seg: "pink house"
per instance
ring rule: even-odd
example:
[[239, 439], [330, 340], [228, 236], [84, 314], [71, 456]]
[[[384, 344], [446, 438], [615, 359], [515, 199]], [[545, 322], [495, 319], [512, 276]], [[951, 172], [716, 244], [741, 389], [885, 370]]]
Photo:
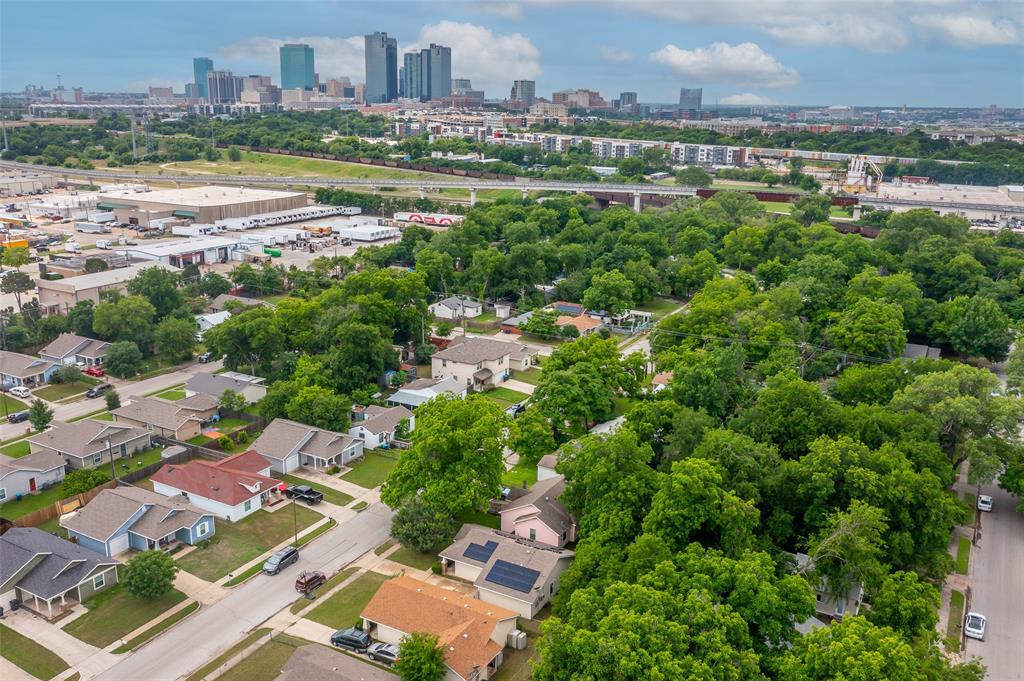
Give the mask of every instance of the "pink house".
[[576, 541], [576, 525], [572, 517], [558, 499], [564, 487], [564, 479], [561, 474], [547, 479], [539, 481], [523, 496], [510, 502], [500, 513], [502, 531], [530, 540], [542, 545], [559, 548]]

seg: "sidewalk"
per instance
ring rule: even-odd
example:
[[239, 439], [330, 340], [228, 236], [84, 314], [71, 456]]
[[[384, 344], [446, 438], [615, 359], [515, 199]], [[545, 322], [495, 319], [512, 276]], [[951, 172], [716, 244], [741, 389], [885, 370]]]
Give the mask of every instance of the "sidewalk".
[[[134, 630], [126, 634], [120, 639], [108, 645], [104, 650], [111, 653], [115, 650], [123, 645], [122, 641], [127, 642], [144, 633], [161, 622], [171, 617], [180, 611], [185, 609], [194, 603], [194, 599], [188, 598], [153, 619]], [[154, 638], [165, 632], [158, 632], [153, 638]], [[199, 612], [198, 608], [195, 612]]]
[[55, 653], [81, 674], [82, 681], [98, 675], [116, 664], [118, 658], [110, 653], [86, 643], [65, 632], [57, 626], [23, 609], [6, 616], [4, 623], [11, 628], [28, 637]]

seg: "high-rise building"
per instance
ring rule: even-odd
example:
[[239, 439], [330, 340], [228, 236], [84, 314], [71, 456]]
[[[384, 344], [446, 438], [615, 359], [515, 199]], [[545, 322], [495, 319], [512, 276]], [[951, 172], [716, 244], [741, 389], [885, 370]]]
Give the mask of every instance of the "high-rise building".
[[680, 88], [679, 108], [687, 110], [700, 110], [702, 101], [702, 88]]
[[411, 99], [423, 99], [423, 83], [422, 76], [423, 72], [422, 63], [422, 52], [410, 52], [403, 55], [403, 65], [401, 69], [401, 81], [400, 90], [402, 98]]
[[451, 88], [453, 93], [457, 94], [463, 92], [473, 90], [470, 79], [464, 79], [456, 78], [452, 80]]
[[239, 100], [243, 91], [243, 77], [235, 76], [228, 70], [210, 70], [207, 75], [207, 90], [208, 94], [207, 101], [211, 104], [233, 103]]
[[243, 91], [248, 90], [259, 90], [268, 87], [272, 85], [272, 80], [270, 76], [256, 75], [250, 75], [242, 77], [243, 85]]
[[212, 58], [204, 57], [198, 57], [193, 59], [194, 81], [195, 85], [194, 94], [203, 99], [209, 99], [209, 92], [207, 84], [207, 79], [208, 73], [214, 69]]
[[365, 102], [369, 104], [395, 101], [398, 94], [398, 70], [397, 41], [393, 38], [389, 38], [386, 32], [376, 32], [365, 36], [365, 85], [364, 92]]
[[421, 100], [432, 100], [444, 98], [451, 94], [451, 48], [435, 44], [431, 44], [428, 48], [421, 50], [421, 75], [422, 85]]
[[532, 80], [514, 80], [513, 86], [510, 95], [510, 99], [514, 100], [528, 107], [535, 103], [536, 99], [536, 82]]
[[638, 96], [636, 92], [621, 92], [619, 98], [619, 108], [622, 110], [627, 110], [632, 111], [636, 106], [638, 102]]
[[300, 89], [305, 90], [316, 90], [316, 81], [314, 65], [314, 53], [313, 48], [306, 44], [286, 44], [281, 46], [280, 53], [281, 86], [282, 90]]

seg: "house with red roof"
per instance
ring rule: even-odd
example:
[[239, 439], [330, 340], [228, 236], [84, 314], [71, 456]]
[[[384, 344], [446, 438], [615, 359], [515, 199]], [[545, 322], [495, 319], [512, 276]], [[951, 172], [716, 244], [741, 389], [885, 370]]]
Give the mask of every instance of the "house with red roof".
[[231, 521], [238, 521], [267, 505], [280, 494], [287, 485], [269, 476], [271, 463], [257, 452], [250, 450], [216, 462], [194, 459], [182, 465], [168, 464], [159, 469], [151, 478], [155, 492], [168, 496], [182, 495], [194, 506]]

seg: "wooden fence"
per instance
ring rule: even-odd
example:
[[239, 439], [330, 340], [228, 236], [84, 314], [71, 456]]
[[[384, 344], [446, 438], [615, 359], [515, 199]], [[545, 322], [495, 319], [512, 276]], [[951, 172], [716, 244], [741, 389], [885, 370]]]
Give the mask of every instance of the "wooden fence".
[[12, 522], [17, 527], [36, 527], [62, 515], [82, 507], [98, 495], [102, 490], [117, 487], [117, 482], [110, 480], [88, 491], [55, 502], [48, 506], [20, 517]]

